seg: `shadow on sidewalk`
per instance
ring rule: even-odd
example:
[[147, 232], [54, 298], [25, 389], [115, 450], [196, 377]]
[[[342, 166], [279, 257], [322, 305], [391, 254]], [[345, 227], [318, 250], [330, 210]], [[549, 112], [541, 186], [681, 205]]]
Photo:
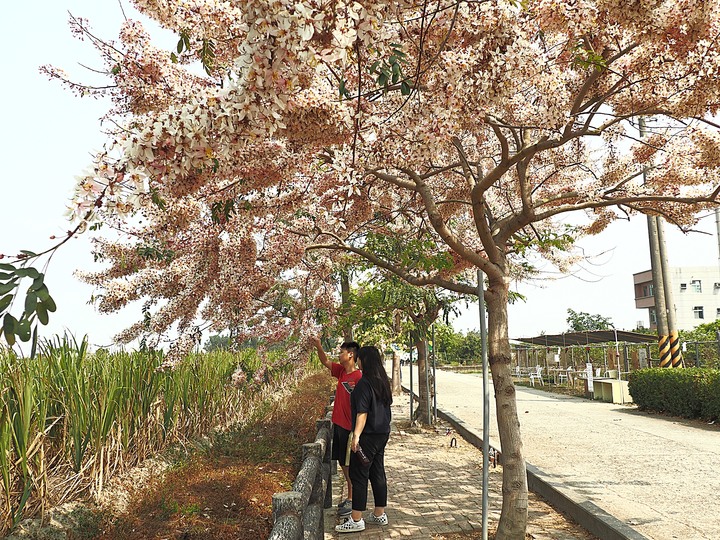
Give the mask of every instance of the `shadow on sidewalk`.
[[[364, 532], [339, 534], [333, 528], [345, 518], [337, 518], [335, 506], [325, 511], [325, 538], [376, 539], [396, 538], [429, 539], [481, 538], [482, 522], [482, 453], [453, 431], [446, 435], [449, 424], [441, 422], [434, 428], [409, 427], [409, 396], [405, 394], [394, 397], [393, 414], [393, 430], [386, 450], [385, 461], [388, 480], [388, 527], [367, 524]], [[594, 538], [550, 507], [531, 492], [528, 531], [538, 538], [564, 540], [589, 540]], [[489, 480], [489, 531], [493, 531], [499, 519], [502, 501], [502, 466], [490, 469]], [[344, 477], [340, 474], [334, 477], [334, 504], [338, 503], [344, 492]], [[369, 492], [367, 516], [372, 508], [372, 493]]]

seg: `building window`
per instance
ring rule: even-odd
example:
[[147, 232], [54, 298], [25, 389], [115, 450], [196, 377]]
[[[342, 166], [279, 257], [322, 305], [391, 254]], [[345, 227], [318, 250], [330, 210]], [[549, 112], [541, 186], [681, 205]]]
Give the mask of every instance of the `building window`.
[[691, 285], [693, 292], [700, 293], [702, 292], [701, 280], [691, 280]]
[[720, 308], [716, 308], [716, 318], [720, 318]]
[[681, 283], [680, 286], [680, 291], [683, 292], [687, 290], [687, 283]]
[[652, 297], [653, 295], [653, 285], [651, 284], [647, 284], [642, 286], [642, 291], [643, 297]]
[[703, 306], [696, 306], [693, 308], [694, 316], [697, 319], [704, 319], [704, 310]]
[[651, 325], [656, 325], [657, 323], [657, 317], [655, 309], [649, 309], [649, 320]]

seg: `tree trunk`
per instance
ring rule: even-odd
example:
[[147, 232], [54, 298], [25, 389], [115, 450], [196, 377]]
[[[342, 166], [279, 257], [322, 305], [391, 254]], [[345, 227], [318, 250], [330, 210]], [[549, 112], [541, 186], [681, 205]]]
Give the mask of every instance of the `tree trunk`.
[[429, 384], [428, 369], [428, 344], [427, 337], [423, 337], [415, 340], [415, 346], [417, 349], [417, 363], [419, 375], [418, 378], [419, 388], [418, 392], [419, 400], [417, 408], [413, 419], [423, 425], [432, 425], [432, 415], [429, 415], [430, 405], [430, 397], [428, 389]]
[[[342, 270], [340, 274], [341, 298], [341, 304], [344, 309], [349, 309], [350, 303], [350, 294], [351, 290], [350, 287], [349, 274]], [[353, 341], [353, 330], [352, 325], [349, 321], [343, 329], [344, 342], [349, 342]]]
[[526, 469], [517, 410], [516, 393], [510, 368], [511, 354], [508, 331], [508, 282], [504, 280], [491, 280], [485, 297], [488, 311], [488, 353], [489, 365], [492, 375], [496, 404], [496, 413], [502, 453], [503, 477], [502, 493], [503, 497], [501, 514], [495, 540], [515, 540], [525, 538], [528, 514], [528, 493]]
[[400, 365], [400, 360], [399, 356], [393, 348], [392, 353], [392, 367], [391, 384], [392, 394], [396, 396], [401, 394]]

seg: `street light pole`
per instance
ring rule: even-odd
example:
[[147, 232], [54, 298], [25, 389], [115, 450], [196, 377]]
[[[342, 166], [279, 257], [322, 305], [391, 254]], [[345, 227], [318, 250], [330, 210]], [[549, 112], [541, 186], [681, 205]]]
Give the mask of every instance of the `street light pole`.
[[617, 329], [613, 325], [616, 353], [616, 365], [618, 373], [617, 379], [621, 379], [621, 374], [620, 376], [621, 371], [620, 366], [620, 359], [619, 346], [617, 333]]
[[483, 376], [483, 441], [482, 445], [483, 449], [482, 488], [482, 540], [488, 540], [488, 496], [489, 474], [489, 379], [489, 375], [487, 351], [487, 329], [485, 313], [484, 288], [484, 278], [482, 270], [477, 269], [477, 284], [481, 341], [482, 370]]

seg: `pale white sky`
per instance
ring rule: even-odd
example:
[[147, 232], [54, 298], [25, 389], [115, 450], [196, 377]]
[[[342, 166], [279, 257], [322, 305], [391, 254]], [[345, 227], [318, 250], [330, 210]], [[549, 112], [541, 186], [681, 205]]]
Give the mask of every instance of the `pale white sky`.
[[[84, 71], [78, 64], [100, 66], [92, 47], [73, 38], [67, 27], [67, 12], [87, 18], [99, 36], [114, 39], [122, 19], [122, 13], [116, 0], [41, 0], [34, 2], [11, 2], [4, 6], [0, 32], [0, 45], [5, 52], [0, 61], [4, 81], [0, 88], [0, 100], [4, 105], [0, 147], [0, 253], [13, 254], [22, 249], [40, 251], [50, 245], [50, 235], [62, 235], [70, 226], [63, 216], [75, 178], [89, 163], [90, 152], [103, 143], [98, 120], [107, 108], [107, 104], [93, 99], [80, 99], [39, 73], [38, 67], [47, 63], [63, 68], [77, 79], [85, 79]], [[544, 286], [524, 285], [518, 290], [527, 296], [527, 302], [510, 307], [510, 337], [520, 337], [566, 330], [567, 308], [610, 317], [618, 328], [634, 329], [638, 320], [647, 322], [645, 313], [634, 308], [632, 274], [650, 268], [645, 218], [616, 223], [601, 235], [583, 242], [587, 254], [608, 253], [595, 262], [604, 264], [591, 268], [596, 276], [583, 272], [584, 281], [573, 277], [543, 282]], [[71, 241], [56, 254], [50, 265], [46, 282], [59, 307], [42, 334], [49, 336], [67, 329], [80, 337], [87, 333], [93, 345], [108, 345], [115, 333], [140, 317], [139, 305], [114, 315], [99, 314], [87, 303], [93, 289], [72, 277], [75, 269], [96, 269], [90, 251], [88, 235]], [[718, 264], [714, 217], [703, 220], [701, 228], [711, 234], [686, 236], [666, 227], [670, 266], [682, 265], [697, 266]], [[470, 306], [467, 313], [457, 321], [457, 329], [478, 329], [477, 306]], [[122, 4], [129, 17], [135, 16], [128, 2]], [[169, 47], [174, 44], [175, 36], [167, 36]]]
[[[567, 331], [567, 311], [569, 307], [578, 312], [585, 312], [610, 317], [617, 329], [634, 330], [639, 320], [648, 327], [647, 310], [635, 309], [634, 297], [633, 274], [650, 269], [649, 248], [646, 220], [645, 216], [638, 216], [629, 221], [619, 221], [612, 224], [600, 235], [583, 239], [580, 244], [586, 255], [600, 255], [583, 265], [584, 271], [578, 272], [578, 277], [569, 276], [520, 285], [515, 289], [526, 297], [526, 301], [509, 306], [510, 338], [531, 337], [542, 333], [551, 334]], [[697, 228], [701, 232], [685, 234], [666, 223], [665, 233], [669, 266], [710, 266], [718, 264], [718, 247], [714, 214], [710, 214], [701, 220]], [[465, 314], [456, 321], [456, 326], [465, 330], [479, 328], [477, 304], [471, 313]]]

